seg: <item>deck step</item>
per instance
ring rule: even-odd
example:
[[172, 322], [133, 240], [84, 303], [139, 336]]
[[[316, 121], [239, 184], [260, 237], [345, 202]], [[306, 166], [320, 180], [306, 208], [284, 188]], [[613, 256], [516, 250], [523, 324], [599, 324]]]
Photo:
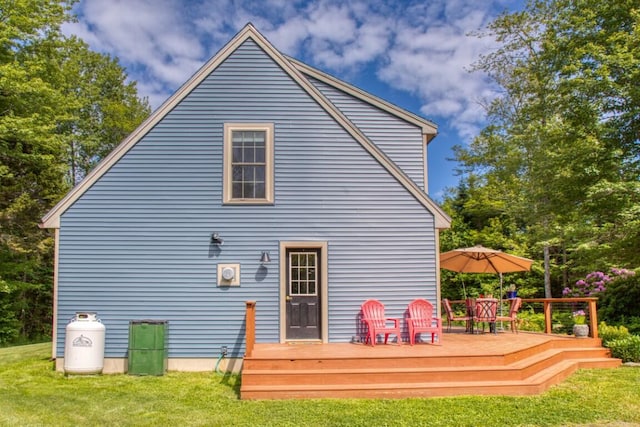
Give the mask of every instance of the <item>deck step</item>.
[[403, 368], [391, 367], [386, 366], [382, 363], [376, 367], [352, 369], [339, 368], [325, 368], [301, 370], [297, 369], [243, 369], [242, 385], [266, 384], [275, 385], [300, 384], [348, 384], [352, 383], [365, 384], [372, 384], [390, 382], [415, 383], [444, 381], [460, 381], [473, 382], [489, 380], [504, 380], [523, 379], [566, 358], [567, 354], [587, 360], [612, 360], [607, 358], [604, 349], [589, 348], [569, 352], [558, 349], [547, 350], [511, 364], [501, 365], [435, 367], [421, 368], [407, 367]]
[[375, 383], [324, 384], [306, 385], [297, 384], [281, 385], [242, 385], [242, 399], [283, 399], [306, 398], [397, 398], [420, 397], [435, 397], [469, 395], [532, 395], [541, 393], [553, 385], [560, 383], [579, 368], [600, 367], [612, 368], [617, 366], [615, 359], [603, 358], [595, 361], [598, 366], [591, 366], [594, 360], [588, 359], [564, 360], [540, 371], [525, 380], [505, 380], [417, 382]]
[[[574, 339], [550, 341], [515, 351], [507, 351], [502, 354], [490, 354], [485, 357], [477, 354], [441, 355], [438, 348], [423, 348], [419, 358], [411, 351], [398, 351], [387, 347], [370, 352], [366, 349], [358, 350], [358, 356], [345, 357], [329, 352], [312, 352], [305, 356], [282, 349], [280, 358], [266, 352], [254, 358], [246, 358], [242, 373], [241, 399], [343, 398], [392, 398], [467, 395], [528, 395], [537, 394], [562, 381], [579, 368], [614, 368], [620, 366], [621, 360], [611, 358], [609, 350], [601, 347], [598, 340], [579, 341]], [[386, 355], [394, 351], [395, 355]]]

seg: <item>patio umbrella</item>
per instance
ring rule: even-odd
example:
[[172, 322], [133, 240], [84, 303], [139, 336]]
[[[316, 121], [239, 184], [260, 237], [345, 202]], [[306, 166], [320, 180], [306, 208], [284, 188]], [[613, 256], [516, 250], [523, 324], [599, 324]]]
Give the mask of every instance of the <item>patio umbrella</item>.
[[[502, 300], [502, 273], [528, 271], [530, 270], [533, 260], [505, 253], [501, 251], [492, 249], [478, 245], [473, 247], [457, 249], [440, 254], [440, 267], [452, 271], [466, 273], [490, 273], [499, 274], [500, 278], [500, 300]], [[463, 289], [466, 299], [466, 290], [463, 282]]]

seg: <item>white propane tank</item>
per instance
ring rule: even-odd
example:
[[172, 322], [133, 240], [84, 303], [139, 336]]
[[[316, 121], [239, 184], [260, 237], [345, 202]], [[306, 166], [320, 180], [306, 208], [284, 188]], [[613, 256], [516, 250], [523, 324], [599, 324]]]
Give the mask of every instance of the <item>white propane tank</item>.
[[97, 317], [96, 312], [77, 312], [66, 327], [65, 347], [64, 356], [64, 369], [65, 373], [76, 374], [96, 374], [102, 372], [104, 364], [105, 327]]

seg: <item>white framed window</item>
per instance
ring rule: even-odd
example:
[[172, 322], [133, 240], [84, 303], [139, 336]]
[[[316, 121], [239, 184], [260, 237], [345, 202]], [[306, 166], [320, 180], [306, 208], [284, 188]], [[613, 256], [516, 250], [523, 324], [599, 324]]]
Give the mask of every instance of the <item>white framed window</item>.
[[274, 200], [274, 166], [273, 151], [274, 127], [272, 123], [225, 123], [224, 128], [224, 171], [223, 202], [227, 204], [241, 203], [254, 204], [272, 204]]

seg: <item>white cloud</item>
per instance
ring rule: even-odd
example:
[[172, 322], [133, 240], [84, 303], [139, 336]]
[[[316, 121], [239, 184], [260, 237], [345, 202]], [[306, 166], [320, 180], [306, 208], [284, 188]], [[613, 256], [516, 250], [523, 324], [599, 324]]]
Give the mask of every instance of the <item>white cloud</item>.
[[314, 38], [339, 43], [343, 43], [352, 41], [356, 34], [356, 23], [347, 5], [343, 4], [339, 5], [320, 2], [316, 7], [311, 10], [308, 19], [309, 32]]
[[299, 52], [300, 45], [309, 35], [309, 31], [304, 18], [299, 16], [297, 16], [288, 20], [281, 25], [274, 28], [265, 30], [264, 33], [268, 40], [282, 52], [294, 56]]
[[470, 0], [442, 0], [397, 2], [390, 0], [343, 2], [339, 0], [199, 0], [195, 1], [165, 0], [83, 0], [76, 6], [80, 22], [65, 26], [65, 32], [79, 35], [95, 49], [118, 57], [132, 79], [137, 80], [140, 94], [148, 97], [155, 108], [185, 81], [245, 24], [251, 21], [280, 50], [343, 78], [363, 69], [374, 70], [377, 79], [393, 88], [406, 91], [420, 101], [422, 114], [436, 121], [452, 126], [465, 139], [471, 138], [483, 124], [484, 114], [477, 101], [494, 95], [491, 87], [482, 75], [465, 71], [479, 54], [488, 50], [487, 42], [466, 35], [484, 25], [496, 14], [496, 8], [509, 4], [511, 0], [492, 0], [485, 2]]
[[310, 44], [314, 61], [321, 65], [337, 70], [343, 70], [369, 62], [375, 61], [384, 55], [388, 48], [393, 34], [391, 22], [384, 18], [374, 15], [366, 17], [362, 23], [357, 24], [352, 20], [354, 27], [350, 29], [350, 36], [339, 38], [335, 36], [331, 39], [322, 38], [311, 32], [313, 39]]
[[312, 3], [281, 22], [262, 22], [265, 18], [258, 18], [253, 20], [264, 33], [281, 51], [293, 55], [302, 54], [313, 63], [323, 68], [344, 71], [361, 64], [377, 60], [388, 48], [390, 39], [393, 35], [391, 28], [391, 20], [374, 12], [364, 3], [341, 3], [329, 0]]
[[415, 93], [423, 102], [421, 112], [428, 117], [444, 118], [460, 135], [463, 139], [468, 140], [477, 134], [484, 120], [484, 112], [478, 103], [479, 99], [493, 96], [490, 85], [485, 76], [479, 73], [471, 73], [467, 71], [472, 62], [488, 49], [487, 41], [468, 36], [469, 32], [480, 28], [485, 25], [490, 17], [487, 11], [475, 10], [478, 3], [462, 0], [437, 5], [432, 3], [422, 10], [423, 16], [446, 16], [445, 20], [430, 23], [428, 19], [420, 19], [420, 24], [398, 33], [394, 44], [390, 49], [388, 63], [378, 71], [379, 77], [389, 85]]
[[[148, 96], [153, 105], [157, 106], [157, 100], [164, 99], [193, 73], [202, 63], [204, 49], [177, 10], [180, 4], [169, 0], [104, 1], [100, 0], [84, 0], [77, 10], [79, 22], [66, 25], [64, 29], [66, 33], [79, 34], [93, 49], [117, 56], [122, 64], [127, 67], [130, 78], [136, 80], [141, 94]], [[153, 90], [150, 92], [142, 92], [144, 88]]]

